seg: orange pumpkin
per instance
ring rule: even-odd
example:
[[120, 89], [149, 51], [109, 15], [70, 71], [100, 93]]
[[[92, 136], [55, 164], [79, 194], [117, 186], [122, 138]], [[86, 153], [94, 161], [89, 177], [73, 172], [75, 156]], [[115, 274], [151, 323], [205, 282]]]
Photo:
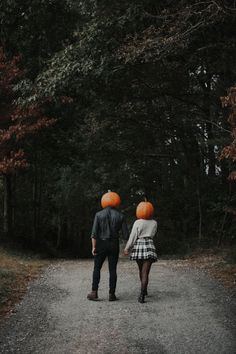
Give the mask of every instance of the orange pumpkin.
[[152, 204], [146, 200], [144, 202], [140, 202], [137, 207], [136, 210], [136, 217], [139, 219], [152, 219], [154, 212], [154, 208]]
[[120, 196], [116, 193], [109, 190], [109, 191], [102, 196], [101, 202], [102, 208], [105, 208], [109, 206], [111, 207], [118, 208], [121, 202]]

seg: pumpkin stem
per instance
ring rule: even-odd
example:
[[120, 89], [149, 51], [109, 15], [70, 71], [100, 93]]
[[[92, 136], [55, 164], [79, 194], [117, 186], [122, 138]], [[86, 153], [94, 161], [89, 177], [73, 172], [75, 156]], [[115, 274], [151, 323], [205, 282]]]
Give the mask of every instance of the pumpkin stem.
[[144, 196], [144, 201], [147, 202], [147, 198], [145, 197]]
[[112, 190], [108, 189], [108, 193], [112, 192], [110, 191]]

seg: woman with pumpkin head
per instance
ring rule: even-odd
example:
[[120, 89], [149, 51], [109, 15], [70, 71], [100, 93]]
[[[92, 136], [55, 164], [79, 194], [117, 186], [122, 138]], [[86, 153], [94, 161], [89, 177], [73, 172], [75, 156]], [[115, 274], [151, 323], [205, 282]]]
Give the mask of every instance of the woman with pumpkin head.
[[108, 191], [108, 193], [104, 194], [101, 200], [102, 210], [96, 213], [94, 220], [91, 236], [92, 242], [92, 253], [94, 257], [94, 265], [92, 285], [92, 291], [86, 296], [90, 300], [98, 300], [98, 288], [100, 280], [100, 272], [106, 257], [108, 258], [109, 276], [109, 301], [114, 301], [117, 299], [115, 294], [117, 278], [117, 274], [116, 270], [119, 256], [119, 234], [121, 230], [124, 239], [127, 240], [129, 235], [125, 219], [123, 214], [117, 210], [121, 202], [119, 195], [114, 192]]
[[147, 294], [147, 289], [149, 277], [149, 273], [153, 262], [157, 261], [157, 255], [155, 247], [153, 242], [153, 238], [157, 232], [157, 222], [153, 219], [154, 209], [152, 204], [145, 199], [145, 201], [140, 203], [137, 207], [136, 212], [137, 219], [134, 223], [132, 229], [129, 239], [124, 250], [124, 254], [127, 255], [129, 254], [129, 250], [131, 250], [130, 257], [131, 260], [136, 260], [139, 270], [139, 274], [141, 285], [141, 291], [138, 300], [140, 303], [144, 303], [145, 297]]

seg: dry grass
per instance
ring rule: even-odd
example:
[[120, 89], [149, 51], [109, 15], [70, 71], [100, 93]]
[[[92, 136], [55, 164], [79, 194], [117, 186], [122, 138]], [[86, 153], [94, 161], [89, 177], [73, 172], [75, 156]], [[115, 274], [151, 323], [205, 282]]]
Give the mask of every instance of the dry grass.
[[178, 260], [178, 266], [189, 266], [200, 269], [205, 270], [212, 276], [216, 278], [221, 282], [227, 287], [236, 289], [236, 264], [229, 259], [229, 250], [224, 250], [218, 253], [213, 250], [208, 250], [206, 251], [199, 251], [183, 260]]
[[15, 304], [21, 300], [27, 288], [29, 281], [35, 278], [46, 265], [50, 262], [43, 260], [31, 258], [22, 254], [15, 254], [5, 250], [0, 247], [0, 317], [6, 316], [10, 315], [13, 310]]

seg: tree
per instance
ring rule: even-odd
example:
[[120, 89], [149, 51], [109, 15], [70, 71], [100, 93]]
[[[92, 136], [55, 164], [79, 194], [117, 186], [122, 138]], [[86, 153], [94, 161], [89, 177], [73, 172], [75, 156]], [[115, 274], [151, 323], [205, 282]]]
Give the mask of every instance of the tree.
[[[34, 150], [34, 155], [30, 161], [32, 168], [19, 178], [17, 194], [20, 205], [37, 204], [40, 211], [38, 234], [43, 245], [53, 249], [70, 250], [85, 256], [89, 243], [88, 234], [93, 213], [99, 208], [99, 198], [109, 188], [117, 191], [122, 195], [123, 207], [130, 221], [133, 221], [135, 207], [144, 193], [155, 205], [159, 222], [159, 238], [163, 252], [184, 251], [193, 246], [215, 244], [224, 222], [223, 207], [228, 196], [227, 185], [227, 164], [216, 157], [228, 139], [228, 128], [219, 106], [218, 98], [226, 87], [230, 86], [235, 75], [236, 48], [234, 42], [235, 7], [228, 1], [170, 1], [138, 0], [134, 2], [118, 1], [111, 7], [108, 1], [53, 1], [49, 3], [41, 0], [33, 1], [30, 10], [16, 0], [14, 10], [10, 15], [8, 7], [4, 8], [2, 18], [7, 28], [11, 28], [19, 11], [27, 13], [28, 21], [20, 19], [21, 30], [11, 31], [8, 39], [5, 32], [5, 42], [11, 53], [21, 46], [28, 79], [34, 77], [34, 91], [27, 88], [27, 81], [20, 86], [25, 93], [26, 103], [45, 102], [46, 115], [58, 117], [57, 125], [37, 142], [37, 150], [30, 141], [25, 151]], [[30, 209], [24, 208], [18, 212], [17, 224], [23, 238], [25, 234], [30, 239], [34, 218]], [[31, 50], [32, 36], [38, 37], [39, 32], [43, 32], [39, 51]], [[54, 25], [61, 27], [59, 32], [49, 33], [52, 6], [56, 13]], [[63, 107], [56, 99], [61, 96], [73, 97], [73, 105]], [[41, 194], [33, 202], [31, 192], [35, 185], [44, 186]], [[62, 13], [66, 19], [71, 18], [69, 29], [65, 28], [67, 21], [58, 21]], [[228, 223], [224, 225], [231, 240], [232, 228]], [[44, 18], [37, 16], [43, 10], [47, 12]], [[20, 220], [29, 219], [27, 226]], [[35, 50], [36, 41], [32, 46]]]
[[[235, 168], [236, 154], [236, 87], [231, 87], [228, 91], [228, 92], [227, 96], [222, 96], [221, 98], [222, 106], [224, 107], [228, 107], [230, 111], [230, 114], [228, 118], [228, 121], [231, 126], [231, 133], [232, 139], [231, 143], [223, 148], [221, 154], [220, 158], [223, 159], [227, 159], [231, 161], [231, 170], [229, 175], [228, 178], [229, 181], [234, 184], [236, 180], [236, 172]], [[226, 207], [226, 212], [233, 214], [234, 216], [236, 215], [235, 200], [235, 190], [234, 186], [232, 186], [231, 191], [231, 199], [228, 204], [231, 204]]]
[[28, 167], [27, 159], [24, 151], [22, 147], [22, 142], [30, 136], [37, 134], [41, 130], [55, 124], [56, 120], [45, 116], [38, 101], [26, 106], [21, 106], [16, 102], [17, 94], [14, 89], [16, 84], [23, 78], [24, 72], [19, 66], [20, 57], [18, 56], [8, 60], [4, 52], [3, 48], [0, 48], [0, 87], [1, 97], [0, 148], [0, 172], [4, 178], [4, 233], [8, 235], [12, 234], [12, 181], [11, 176], [15, 174], [16, 171]]

